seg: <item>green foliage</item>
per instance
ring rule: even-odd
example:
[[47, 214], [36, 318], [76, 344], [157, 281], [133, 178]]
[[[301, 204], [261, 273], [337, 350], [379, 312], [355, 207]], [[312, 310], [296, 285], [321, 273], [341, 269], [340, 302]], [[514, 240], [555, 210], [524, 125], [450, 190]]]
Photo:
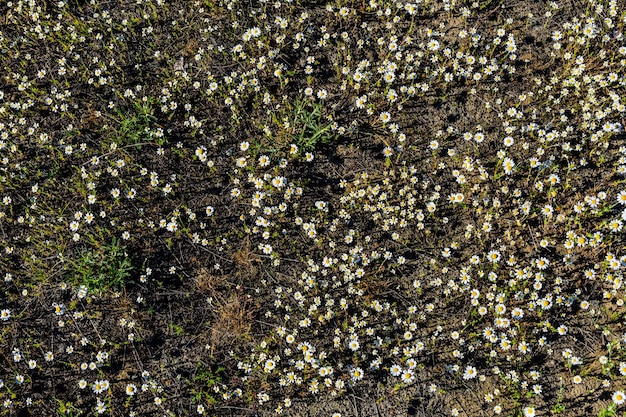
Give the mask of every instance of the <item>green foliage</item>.
[[225, 367], [221, 366], [208, 366], [202, 363], [198, 363], [197, 372], [193, 379], [199, 389], [193, 391], [193, 401], [206, 401], [209, 405], [213, 405], [217, 403], [217, 398], [213, 396], [215, 393], [213, 388], [222, 384], [222, 380], [224, 375]]
[[73, 417], [81, 415], [83, 412], [73, 405], [72, 402], [63, 402], [62, 400], [56, 399], [57, 403], [58, 403], [57, 414], [60, 417]]
[[182, 335], [183, 331], [183, 328], [179, 325], [177, 325], [173, 323], [172, 322], [169, 326], [175, 333], [178, 336]]
[[154, 111], [149, 101], [140, 103], [134, 103], [133, 107], [125, 111], [117, 110], [118, 124], [115, 134], [114, 140], [119, 146], [130, 145], [134, 145], [150, 141], [152, 138], [152, 129], [157, 118], [153, 115]]
[[562, 381], [561, 382], [560, 387], [557, 396], [556, 402], [554, 406], [552, 407], [551, 412], [553, 414], [559, 414], [563, 413], [566, 409], [565, 405], [562, 403], [563, 399], [564, 389]]
[[615, 417], [618, 415], [616, 409], [616, 405], [615, 403], [611, 403], [610, 405], [600, 410], [597, 416], [600, 417]]
[[322, 119], [322, 103], [311, 103], [307, 100], [297, 99], [294, 103], [293, 114], [291, 119], [291, 123], [295, 130], [296, 136], [295, 143], [301, 148], [306, 151], [311, 151], [320, 143], [325, 144], [330, 142], [334, 137], [331, 128], [331, 124], [325, 124]]
[[566, 410], [565, 405], [560, 402], [558, 402], [552, 407], [551, 412], [553, 414], [560, 414], [564, 412]]
[[108, 289], [118, 290], [127, 282], [131, 275], [133, 270], [132, 260], [126, 252], [126, 248], [114, 237], [110, 243], [101, 245], [95, 244], [89, 249], [85, 249], [81, 250], [75, 260], [69, 260], [70, 265], [68, 277], [73, 284], [78, 285], [85, 285], [91, 290], [101, 291]]

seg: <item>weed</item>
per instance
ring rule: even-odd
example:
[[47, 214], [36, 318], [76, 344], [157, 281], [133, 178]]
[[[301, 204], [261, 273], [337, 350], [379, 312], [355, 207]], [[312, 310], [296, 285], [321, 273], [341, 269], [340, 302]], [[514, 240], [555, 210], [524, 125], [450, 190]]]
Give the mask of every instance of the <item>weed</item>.
[[597, 415], [599, 417], [614, 417], [618, 416], [616, 409], [616, 405], [615, 403], [611, 403], [611, 404], [604, 408], [599, 411]]
[[133, 107], [125, 111], [117, 110], [117, 120], [118, 125], [114, 137], [114, 141], [118, 146], [135, 145], [151, 141], [153, 137], [152, 130], [157, 118], [153, 115], [154, 111], [150, 101], [140, 103], [134, 103]]
[[198, 363], [197, 372], [193, 379], [198, 384], [199, 388], [198, 390], [194, 390], [192, 398], [194, 402], [201, 401], [206, 401], [210, 407], [217, 403], [217, 400], [214, 396], [214, 392], [219, 392], [220, 385], [226, 368], [222, 366], [208, 366], [202, 363]]
[[564, 404], [562, 403], [563, 399], [563, 395], [564, 391], [563, 382], [561, 381], [555, 405], [552, 407], [551, 412], [553, 414], [559, 414], [563, 413], [566, 409]]
[[72, 284], [77, 285], [84, 285], [91, 290], [100, 291], [108, 289], [120, 290], [129, 279], [133, 270], [132, 260], [126, 252], [126, 248], [114, 237], [110, 243], [102, 245], [93, 245], [91, 249], [84, 249], [79, 252], [76, 260], [69, 259], [70, 267], [67, 275]]
[[172, 329], [176, 335], [177, 336], [181, 336], [183, 332], [183, 328], [179, 325], [178, 325], [171, 323], [169, 325], [170, 329]]
[[285, 103], [282, 112], [283, 118], [278, 114], [272, 115], [273, 123], [282, 127], [278, 137], [271, 143], [258, 143], [252, 148], [256, 155], [262, 150], [266, 153], [271, 154], [286, 152], [290, 144], [298, 145], [299, 151], [313, 151], [320, 144], [326, 144], [331, 142], [335, 136], [331, 128], [332, 124], [328, 123], [324, 123], [322, 112], [323, 107], [322, 103], [313, 103], [306, 99], [298, 98], [292, 103]]
[[56, 399], [57, 403], [58, 403], [57, 414], [60, 417], [73, 417], [81, 415], [82, 411], [75, 407], [72, 402], [63, 402], [62, 400]]
[[310, 103], [304, 100], [297, 99], [294, 104], [292, 121], [297, 135], [296, 140], [296, 144], [306, 151], [311, 151], [320, 143], [325, 144], [331, 141], [333, 137], [330, 124], [325, 124], [322, 122], [321, 103]]

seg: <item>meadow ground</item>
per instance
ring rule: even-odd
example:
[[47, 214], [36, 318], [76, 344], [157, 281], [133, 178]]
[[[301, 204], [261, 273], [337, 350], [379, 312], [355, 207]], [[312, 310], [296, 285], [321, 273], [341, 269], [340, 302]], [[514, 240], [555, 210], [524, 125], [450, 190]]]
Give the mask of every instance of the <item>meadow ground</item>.
[[0, 2], [0, 415], [23, 416], [491, 416], [626, 416], [625, 242], [626, 202], [626, 40], [626, 4], [616, 0], [527, 1], [249, 0], [13, 0]]

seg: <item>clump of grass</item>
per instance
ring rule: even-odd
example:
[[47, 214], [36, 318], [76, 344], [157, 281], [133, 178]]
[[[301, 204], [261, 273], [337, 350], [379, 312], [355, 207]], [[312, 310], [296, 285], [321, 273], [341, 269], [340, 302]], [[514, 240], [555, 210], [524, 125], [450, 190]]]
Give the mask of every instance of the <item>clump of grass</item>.
[[258, 154], [262, 151], [271, 154], [294, 154], [302, 152], [312, 152], [321, 145], [330, 143], [337, 137], [332, 128], [332, 124], [327, 121], [323, 113], [324, 106], [323, 102], [315, 102], [310, 99], [299, 97], [292, 102], [285, 101], [279, 110], [272, 115], [272, 123], [278, 127], [276, 134], [257, 142], [252, 148], [254, 155]]
[[111, 242], [100, 245], [95, 244], [90, 248], [79, 250], [78, 255], [73, 259], [68, 260], [70, 266], [66, 276], [73, 285], [84, 285], [91, 291], [119, 290], [127, 283], [132, 275], [134, 268], [132, 264], [132, 258], [126, 253], [126, 247], [120, 244], [119, 240], [112, 238]]
[[215, 320], [211, 325], [211, 346], [214, 348], [222, 347], [235, 339], [248, 339], [250, 336], [251, 323], [253, 316], [252, 306], [249, 300], [238, 295], [232, 295], [228, 300], [217, 300], [217, 316]]
[[294, 103], [291, 121], [296, 135], [295, 142], [302, 150], [308, 151], [312, 151], [320, 144], [326, 144], [333, 140], [335, 136], [332, 131], [330, 123], [324, 123], [322, 115], [323, 104], [319, 102], [312, 102], [298, 98]]
[[192, 398], [194, 402], [205, 402], [209, 406], [214, 406], [218, 401], [214, 387], [220, 388], [222, 384], [222, 381], [226, 368], [222, 366], [209, 366], [199, 362], [197, 372], [193, 379], [195, 385], [198, 389], [194, 391]]
[[114, 139], [118, 146], [137, 145], [151, 141], [153, 137], [153, 129], [157, 120], [154, 114], [154, 110], [149, 100], [142, 102], [135, 102], [132, 107], [122, 110], [117, 108], [117, 126], [115, 130]]

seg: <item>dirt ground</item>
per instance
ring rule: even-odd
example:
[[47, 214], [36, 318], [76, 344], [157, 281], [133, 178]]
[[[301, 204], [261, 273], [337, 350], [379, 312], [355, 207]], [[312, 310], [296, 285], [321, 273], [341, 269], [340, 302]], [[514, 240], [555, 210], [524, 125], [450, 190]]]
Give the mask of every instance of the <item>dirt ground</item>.
[[[626, 264], [622, 220], [626, 143], [624, 132], [624, 5], [614, 1], [535, 2], [531, 1], [281, 1], [23, 0], [0, 3], [0, 197], [0, 275], [0, 415], [35, 416], [109, 415], [113, 416], [190, 415], [243, 416], [489, 416], [493, 415], [540, 416], [620, 415], [624, 408], [613, 396], [626, 387], [622, 270]], [[396, 365], [412, 378], [391, 374]]]

